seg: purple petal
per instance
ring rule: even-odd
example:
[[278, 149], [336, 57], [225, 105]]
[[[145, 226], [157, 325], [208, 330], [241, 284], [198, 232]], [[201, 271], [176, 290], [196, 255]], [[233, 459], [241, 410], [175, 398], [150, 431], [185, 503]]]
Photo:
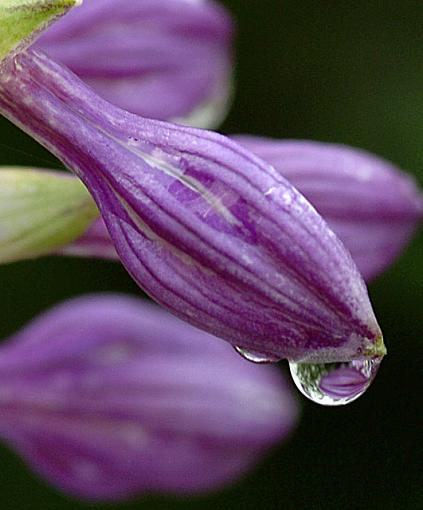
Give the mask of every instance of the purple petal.
[[298, 408], [278, 369], [246, 363], [225, 343], [180, 321], [154, 306], [142, 301], [118, 295], [82, 297], [64, 304], [39, 317], [0, 349], [0, 434], [23, 455], [34, 469], [62, 490], [81, 498], [110, 500], [126, 498], [145, 491], [195, 492], [213, 489], [230, 482], [245, 472], [273, 445], [291, 431], [297, 420]]
[[360, 271], [366, 280], [370, 280], [389, 266], [401, 252], [409, 241], [423, 217], [423, 198], [413, 179], [386, 161], [364, 151], [340, 145], [306, 141], [283, 141], [247, 136], [238, 136], [234, 139], [274, 166], [277, 171], [286, 178], [312, 203], [349, 250]]
[[86, 2], [48, 30], [39, 40], [36, 46], [67, 66], [104, 98], [126, 110], [148, 117], [166, 120], [177, 119], [202, 127], [212, 127], [218, 124], [226, 112], [230, 90], [232, 23], [229, 14], [223, 7], [212, 1], [193, 2], [186, 0], [92, 0]]
[[96, 201], [122, 262], [139, 285], [155, 299], [181, 318], [242, 348], [295, 361], [345, 361], [362, 354], [375, 355], [384, 353], [380, 330], [373, 313], [364, 283], [348, 252], [311, 205], [274, 169], [235, 143], [218, 134], [140, 118], [118, 109], [98, 97], [71, 73], [41, 54], [29, 51], [7, 62], [0, 76], [0, 110], [46, 146], [82, 179]]

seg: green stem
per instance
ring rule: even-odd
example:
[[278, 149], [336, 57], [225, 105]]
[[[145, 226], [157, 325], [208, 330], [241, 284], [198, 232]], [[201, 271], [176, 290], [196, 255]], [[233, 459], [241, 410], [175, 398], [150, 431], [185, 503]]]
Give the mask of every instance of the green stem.
[[73, 7], [81, 4], [83, 0], [1, 0], [0, 7], [0, 60], [13, 55], [30, 45], [39, 34], [47, 28], [58, 18], [64, 15]]

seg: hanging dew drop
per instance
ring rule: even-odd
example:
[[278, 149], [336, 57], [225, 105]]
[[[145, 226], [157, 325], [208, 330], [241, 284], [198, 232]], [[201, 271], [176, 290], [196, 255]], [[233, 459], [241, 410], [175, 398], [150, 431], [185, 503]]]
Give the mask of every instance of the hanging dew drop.
[[238, 346], [235, 346], [234, 348], [236, 352], [248, 361], [259, 364], [265, 364], [280, 362], [280, 358], [255, 351], [248, 350]]
[[292, 377], [299, 391], [309, 399], [316, 403], [327, 406], [335, 406], [344, 405], [354, 401], [364, 393], [370, 385], [376, 374], [382, 359], [382, 357], [356, 359], [349, 362], [320, 364], [295, 363], [291, 362], [289, 364]]

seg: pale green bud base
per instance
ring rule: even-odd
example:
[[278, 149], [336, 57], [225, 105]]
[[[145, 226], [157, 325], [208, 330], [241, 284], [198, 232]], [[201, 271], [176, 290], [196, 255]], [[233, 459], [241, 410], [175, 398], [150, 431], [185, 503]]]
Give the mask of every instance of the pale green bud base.
[[51, 253], [79, 238], [99, 215], [98, 209], [82, 183], [78, 180], [59, 172], [47, 171], [9, 167], [0, 169], [0, 263], [4, 263], [27, 259]]

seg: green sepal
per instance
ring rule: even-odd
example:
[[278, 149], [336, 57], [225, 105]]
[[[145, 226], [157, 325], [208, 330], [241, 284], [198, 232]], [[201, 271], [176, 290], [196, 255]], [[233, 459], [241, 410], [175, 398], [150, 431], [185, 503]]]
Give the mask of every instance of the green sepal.
[[0, 0], [0, 60], [12, 55], [30, 45], [37, 35], [45, 29], [58, 18], [64, 15], [74, 6], [81, 4], [82, 0]]

